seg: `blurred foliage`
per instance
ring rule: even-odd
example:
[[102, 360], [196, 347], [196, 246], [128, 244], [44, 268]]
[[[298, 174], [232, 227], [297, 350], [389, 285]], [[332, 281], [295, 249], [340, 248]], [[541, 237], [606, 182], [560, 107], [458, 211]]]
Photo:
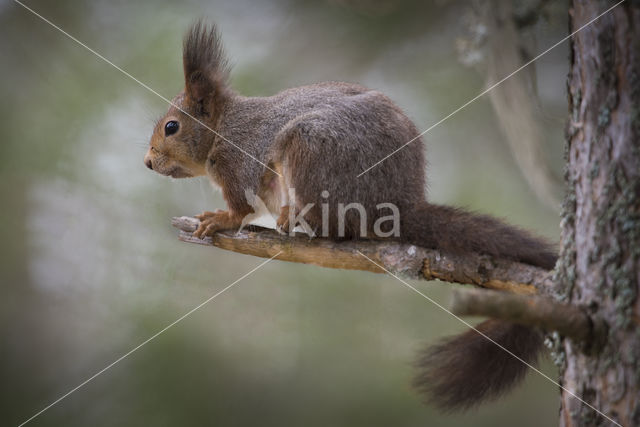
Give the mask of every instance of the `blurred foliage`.
[[[0, 2], [3, 141], [0, 145], [1, 251], [0, 338], [0, 425], [17, 425], [260, 263], [259, 259], [177, 242], [169, 217], [224, 206], [205, 180], [173, 181], [150, 173], [141, 162], [154, 118], [166, 111], [164, 102], [15, 3]], [[557, 387], [533, 373], [515, 393], [470, 413], [445, 415], [421, 404], [409, 387], [413, 354], [421, 344], [463, 330], [464, 326], [388, 277], [361, 272], [334, 271], [273, 261], [31, 422], [35, 425], [383, 425], [548, 425], [557, 421]], [[191, 21], [204, 15], [220, 24], [234, 66], [233, 87], [247, 95], [266, 95], [293, 85], [322, 80], [358, 81], [391, 95], [424, 130], [483, 89], [483, 76], [458, 63], [454, 40], [464, 31], [459, 18], [468, 5], [460, 1], [222, 1], [153, 2], [101, 1], [31, 1], [28, 5], [168, 98], [181, 89], [181, 37]], [[431, 199], [501, 216], [552, 238], [557, 237], [558, 217], [541, 206], [523, 181], [500, 135], [489, 102], [483, 98], [427, 134]], [[566, 48], [559, 47], [536, 63], [550, 156], [560, 168], [565, 101]], [[565, 36], [565, 10], [559, 19], [539, 22], [534, 32], [542, 47]], [[446, 306], [450, 285], [419, 282], [416, 286]], [[541, 369], [554, 378], [555, 370], [545, 361]]]

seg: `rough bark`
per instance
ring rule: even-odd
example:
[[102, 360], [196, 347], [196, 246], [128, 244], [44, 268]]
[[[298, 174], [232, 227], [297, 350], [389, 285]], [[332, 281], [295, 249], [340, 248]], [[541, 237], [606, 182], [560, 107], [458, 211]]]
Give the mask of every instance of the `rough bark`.
[[[607, 341], [597, 354], [569, 340], [558, 341], [556, 350], [561, 370], [562, 385], [624, 426], [640, 426], [640, 305], [637, 297], [640, 275], [640, 2], [628, 0], [574, 36], [571, 42], [570, 71], [568, 80], [570, 117], [567, 129], [567, 160], [566, 179], [569, 191], [563, 211], [561, 264], [556, 278], [561, 287], [558, 297], [571, 304], [585, 308], [590, 316], [603, 319], [608, 326]], [[582, 426], [611, 425], [609, 421], [567, 393], [563, 391], [560, 424], [564, 426]], [[614, 3], [574, 0], [570, 14], [570, 31], [576, 30]]]

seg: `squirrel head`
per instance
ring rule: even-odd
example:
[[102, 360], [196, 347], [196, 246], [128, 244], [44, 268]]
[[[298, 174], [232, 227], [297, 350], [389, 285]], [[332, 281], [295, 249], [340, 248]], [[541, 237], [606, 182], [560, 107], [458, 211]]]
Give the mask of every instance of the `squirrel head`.
[[179, 178], [199, 176], [205, 174], [205, 166], [208, 154], [217, 135], [211, 130], [216, 130], [221, 119], [225, 104], [232, 95], [227, 83], [229, 72], [219, 34], [214, 25], [208, 26], [198, 21], [188, 31], [183, 44], [183, 64], [185, 80], [185, 88], [171, 102], [169, 110], [155, 125], [148, 150], [143, 160], [147, 167], [163, 175]]

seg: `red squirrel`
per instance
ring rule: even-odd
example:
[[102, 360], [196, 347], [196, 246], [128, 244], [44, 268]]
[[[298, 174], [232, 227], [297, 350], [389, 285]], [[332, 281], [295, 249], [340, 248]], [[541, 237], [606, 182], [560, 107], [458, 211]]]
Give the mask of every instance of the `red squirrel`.
[[[166, 115], [156, 123], [144, 161], [147, 167], [158, 173], [176, 178], [207, 176], [221, 191], [229, 209], [197, 215], [201, 222], [195, 234], [199, 237], [208, 236], [219, 230], [240, 228], [243, 218], [254, 213], [246, 193], [256, 194], [277, 219], [278, 227], [287, 231], [296, 226], [288, 220], [310, 203], [302, 218], [314, 230], [324, 229], [323, 235], [331, 239], [356, 239], [374, 236], [374, 223], [389, 213], [377, 208], [382, 204], [394, 205], [399, 213], [399, 224], [391, 239], [453, 253], [480, 253], [509, 259], [549, 269], [554, 267], [557, 255], [552, 245], [544, 240], [490, 216], [470, 213], [458, 208], [428, 203], [425, 194], [425, 162], [423, 141], [419, 138], [362, 175], [357, 175], [418, 135], [418, 129], [396, 104], [383, 94], [357, 84], [338, 82], [327, 82], [292, 88], [269, 97], [246, 97], [233, 92], [228, 83], [229, 70], [217, 28], [198, 22], [186, 34], [183, 45], [184, 90], [175, 97]], [[474, 331], [470, 330], [424, 350], [417, 359], [417, 372], [413, 385], [432, 403], [444, 410], [466, 409], [484, 400], [497, 397], [523, 378], [527, 368], [525, 364]], [[543, 343], [542, 331], [502, 321], [487, 320], [476, 328], [528, 363], [535, 363]], [[338, 205], [357, 203], [362, 209], [345, 211], [340, 222]], [[295, 198], [285, 196], [290, 188], [295, 188]]]

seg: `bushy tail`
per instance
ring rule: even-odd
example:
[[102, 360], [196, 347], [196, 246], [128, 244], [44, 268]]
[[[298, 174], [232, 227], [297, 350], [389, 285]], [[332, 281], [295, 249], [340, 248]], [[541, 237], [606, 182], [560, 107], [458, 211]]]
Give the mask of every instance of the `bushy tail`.
[[[468, 409], [482, 401], [498, 397], [522, 380], [528, 368], [522, 361], [535, 365], [543, 343], [540, 331], [528, 327], [497, 320], [489, 320], [477, 325], [476, 329], [492, 339], [494, 343], [474, 330], [449, 338], [434, 346], [428, 347], [420, 353], [416, 365], [418, 372], [413, 382], [414, 387], [425, 396], [427, 401], [445, 411], [451, 411]], [[504, 350], [509, 350], [513, 355]]]
[[446, 252], [459, 253], [476, 252], [514, 260], [548, 269], [554, 268], [557, 257], [556, 251], [551, 244], [517, 227], [509, 225], [496, 218], [486, 215], [471, 213], [458, 208], [446, 206], [429, 204], [425, 202], [401, 214], [401, 239], [420, 246], [442, 250]]
[[[487, 320], [476, 327], [484, 336], [474, 330], [447, 339], [420, 352], [416, 365], [418, 372], [413, 383], [414, 387], [426, 396], [427, 401], [446, 411], [462, 410], [467, 409], [483, 401], [500, 396], [519, 382], [528, 369], [524, 362], [535, 364], [543, 344], [542, 335], [538, 330], [504, 321]], [[402, 240], [418, 245], [454, 253], [476, 252], [514, 260], [549, 269], [554, 267], [557, 257], [555, 249], [548, 242], [516, 227], [511, 226], [493, 217], [471, 213], [457, 208], [423, 203], [408, 213], [403, 212], [401, 235]]]

